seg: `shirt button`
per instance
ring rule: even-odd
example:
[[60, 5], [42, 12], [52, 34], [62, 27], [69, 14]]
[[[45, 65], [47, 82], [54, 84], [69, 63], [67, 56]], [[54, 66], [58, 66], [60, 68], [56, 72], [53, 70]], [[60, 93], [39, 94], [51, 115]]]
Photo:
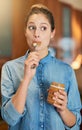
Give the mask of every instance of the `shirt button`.
[[43, 99], [43, 95], [42, 94], [40, 98]]
[[41, 86], [44, 84], [40, 83], [40, 87]]
[[43, 125], [41, 125], [41, 128], [43, 128]]

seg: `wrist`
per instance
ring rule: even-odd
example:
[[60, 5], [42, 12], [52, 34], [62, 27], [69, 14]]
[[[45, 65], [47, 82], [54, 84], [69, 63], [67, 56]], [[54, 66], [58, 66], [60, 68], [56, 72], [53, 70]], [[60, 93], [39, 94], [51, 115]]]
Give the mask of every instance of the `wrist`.
[[28, 85], [30, 81], [26, 78], [25, 77], [21, 80], [21, 84], [25, 86], [25, 85], [29, 86]]
[[57, 111], [61, 114], [59, 115], [63, 115], [67, 113], [68, 109], [66, 108], [63, 110], [59, 110]]

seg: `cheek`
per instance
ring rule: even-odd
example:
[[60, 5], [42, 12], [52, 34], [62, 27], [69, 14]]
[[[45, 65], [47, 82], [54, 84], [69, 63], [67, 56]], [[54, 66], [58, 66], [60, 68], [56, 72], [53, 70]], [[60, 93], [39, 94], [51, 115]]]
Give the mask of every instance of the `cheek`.
[[26, 31], [26, 36], [25, 34], [27, 41], [30, 41], [32, 38], [31, 34], [29, 32], [27, 33]]
[[47, 35], [43, 35], [43, 39], [45, 43], [46, 42], [48, 44], [49, 44], [51, 37], [51, 35], [49, 34]]
[[26, 35], [27, 39], [30, 35], [29, 31], [27, 29], [25, 37]]
[[49, 39], [51, 38], [51, 33], [52, 32], [48, 31], [44, 33], [43, 36], [44, 38]]

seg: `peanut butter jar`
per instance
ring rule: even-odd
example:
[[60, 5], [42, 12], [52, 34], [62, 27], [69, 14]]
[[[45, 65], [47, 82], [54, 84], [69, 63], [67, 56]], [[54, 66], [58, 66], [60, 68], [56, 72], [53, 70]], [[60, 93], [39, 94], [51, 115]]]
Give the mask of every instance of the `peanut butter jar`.
[[[48, 91], [48, 95], [47, 99], [48, 103], [52, 104], [53, 106], [54, 100], [53, 101], [54, 92], [58, 92], [60, 90], [65, 90], [65, 85], [60, 83], [54, 82], [52, 82]], [[57, 103], [56, 101], [55, 103]]]

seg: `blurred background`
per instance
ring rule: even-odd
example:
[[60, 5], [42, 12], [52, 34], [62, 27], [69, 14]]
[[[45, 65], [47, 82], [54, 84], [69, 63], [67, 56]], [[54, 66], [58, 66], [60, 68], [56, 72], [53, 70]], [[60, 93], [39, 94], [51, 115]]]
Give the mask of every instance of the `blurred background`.
[[[51, 41], [49, 49], [52, 55], [71, 65], [75, 72], [78, 84], [78, 88], [82, 99], [82, 0], [68, 0], [70, 1], [64, 0], [0, 0], [0, 77], [1, 75], [1, 69], [3, 64], [9, 60], [14, 59], [25, 54], [25, 53], [28, 48], [25, 37], [24, 33], [25, 15], [28, 11], [31, 5], [38, 3], [41, 3], [47, 6], [52, 12], [55, 19], [56, 29], [56, 35]], [[0, 118], [0, 130], [6, 130], [8, 129], [6, 123]], [[1, 95], [0, 97], [0, 105], [1, 103]]]

